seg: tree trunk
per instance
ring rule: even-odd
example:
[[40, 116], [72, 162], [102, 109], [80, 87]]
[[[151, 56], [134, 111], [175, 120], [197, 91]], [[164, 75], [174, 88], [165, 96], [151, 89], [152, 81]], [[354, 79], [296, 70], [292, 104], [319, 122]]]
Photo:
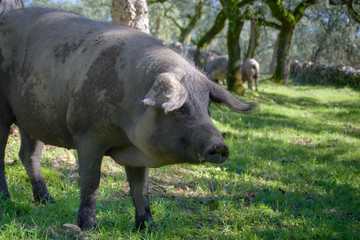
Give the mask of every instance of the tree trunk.
[[278, 37], [279, 41], [278, 46], [276, 60], [277, 64], [275, 70], [275, 71], [272, 77], [272, 80], [277, 83], [287, 85], [287, 84], [289, 77], [289, 55], [292, 37], [295, 26], [296, 25], [285, 24], [283, 23]]
[[[231, 0], [220, 0], [222, 6], [225, 11], [228, 21], [227, 43], [228, 49], [229, 60], [228, 65], [228, 70], [226, 78], [228, 89], [230, 91], [238, 93], [244, 95], [244, 88], [242, 84], [241, 74], [240, 70], [241, 64], [241, 50], [239, 42], [240, 33], [244, 24], [245, 16], [240, 10], [240, 6], [237, 6], [237, 1]], [[238, 4], [245, 4], [252, 1], [243, 1]]]
[[335, 62], [335, 67], [336, 69], [338, 65], [339, 65], [341, 53], [341, 45], [338, 46], [337, 56]]
[[320, 53], [322, 50], [322, 45], [317, 46], [313, 47], [312, 51], [312, 55], [310, 61], [314, 63], [316, 63], [318, 60]]
[[276, 63], [276, 57], [279, 41], [279, 37], [278, 39], [279, 35], [276, 40], [274, 45], [273, 52], [269, 67], [269, 74], [273, 75], [275, 71]]
[[251, 33], [248, 48], [247, 52], [245, 56], [244, 60], [250, 58], [256, 58], [256, 51], [259, 44], [260, 38], [260, 26], [258, 23], [258, 19], [254, 17], [254, 18], [251, 19]]
[[240, 33], [244, 24], [244, 20], [239, 13], [235, 13], [235, 15], [229, 17], [229, 25], [227, 34], [228, 56], [229, 54], [228, 71], [226, 79], [229, 91], [232, 91], [244, 95], [244, 88], [242, 84], [241, 73], [240, 74], [241, 60], [240, 58], [241, 54], [241, 50], [239, 42]]
[[22, 0], [0, 0], [0, 15], [1, 15], [10, 11], [14, 9], [17, 9], [25, 7], [22, 1]]
[[321, 22], [325, 31], [318, 39], [317, 37], [317, 42], [311, 58], [312, 63], [316, 63], [318, 60], [322, 52], [329, 47], [329, 45], [327, 39], [335, 27], [332, 23], [332, 21], [328, 21], [327, 23], [322, 23], [322, 20]]
[[149, 25], [148, 8], [146, 0], [112, 0], [112, 6], [110, 10], [112, 22], [116, 24], [127, 26], [140, 30], [144, 32], [149, 33]]
[[158, 37], [160, 28], [161, 20], [160, 16], [159, 18], [158, 16], [155, 21], [155, 28], [153, 32], [152, 33], [153, 36]]
[[219, 33], [221, 32], [225, 25], [225, 22], [227, 18], [224, 10], [221, 10], [216, 17], [215, 21], [212, 27], [202, 36], [201, 37], [197, 43], [197, 48], [194, 54], [194, 61], [197, 65], [201, 65], [200, 52], [203, 47], [209, 44], [214, 37]]
[[276, 0], [278, 1], [270, 0], [263, 0], [269, 7], [274, 18], [281, 22], [281, 26], [279, 36], [278, 34], [279, 43], [277, 51], [277, 58], [276, 56], [277, 64], [272, 79], [275, 82], [282, 84], [287, 85], [288, 80], [289, 76], [289, 55], [292, 35], [296, 24], [300, 21], [303, 16], [305, 10], [310, 6], [318, 2], [318, 0], [304, 0], [300, 1], [296, 7], [289, 8], [286, 10], [283, 6], [283, 0]]

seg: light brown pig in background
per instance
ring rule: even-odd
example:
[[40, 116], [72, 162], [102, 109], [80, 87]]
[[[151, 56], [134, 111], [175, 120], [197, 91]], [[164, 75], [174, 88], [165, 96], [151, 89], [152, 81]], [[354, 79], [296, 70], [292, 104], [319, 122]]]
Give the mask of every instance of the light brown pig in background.
[[256, 80], [255, 81], [255, 89], [257, 92], [257, 80], [260, 74], [260, 69], [259, 64], [256, 60], [252, 58], [249, 58], [242, 64], [241, 69], [241, 74], [243, 82], [248, 81], [248, 88], [252, 90], [252, 79]]
[[[217, 83], [224, 83], [227, 75], [228, 67], [228, 62], [229, 60], [228, 55], [221, 55], [223, 56], [216, 57], [212, 60], [204, 64], [203, 68], [206, 73], [211, 80]], [[255, 88], [257, 92], [257, 79], [260, 74], [260, 69], [259, 64], [254, 58], [248, 58], [241, 66], [241, 77], [243, 82], [248, 81], [248, 88], [252, 90], [252, 80], [255, 79]]]

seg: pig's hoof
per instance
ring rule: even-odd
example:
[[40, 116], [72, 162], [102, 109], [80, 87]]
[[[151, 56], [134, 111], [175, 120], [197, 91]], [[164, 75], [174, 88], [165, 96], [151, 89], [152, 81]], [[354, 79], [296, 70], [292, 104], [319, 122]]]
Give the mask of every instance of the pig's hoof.
[[47, 197], [42, 199], [41, 198], [41, 203], [45, 205], [46, 204], [51, 204], [51, 205], [56, 203], [54, 199], [50, 196]]
[[136, 224], [136, 230], [145, 230], [149, 232], [152, 232], [157, 230], [157, 227], [154, 221], [152, 220], [148, 221], [144, 221]]
[[34, 201], [35, 199], [35, 203], [36, 202], [40, 203], [44, 205], [49, 204], [54, 204], [56, 203], [54, 199], [49, 195], [42, 197], [39, 196], [35, 197]]
[[78, 226], [80, 227], [82, 231], [86, 231], [95, 230], [97, 229], [96, 223], [94, 224], [87, 223], [87, 224], [85, 223]]
[[96, 229], [96, 222], [90, 221], [86, 219], [84, 219], [80, 221], [78, 219], [78, 225], [81, 229], [82, 231], [86, 231], [94, 229]]
[[82, 231], [93, 230], [91, 229], [96, 229], [96, 214], [95, 217], [89, 217], [85, 215], [87, 214], [79, 214], [77, 222], [77, 224], [81, 229]]

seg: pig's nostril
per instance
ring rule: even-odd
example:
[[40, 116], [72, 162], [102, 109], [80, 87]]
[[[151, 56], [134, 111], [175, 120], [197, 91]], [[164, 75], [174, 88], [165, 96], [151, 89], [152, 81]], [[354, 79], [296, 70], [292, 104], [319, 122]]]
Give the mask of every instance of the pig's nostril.
[[225, 162], [229, 155], [229, 151], [228, 147], [224, 144], [220, 144], [216, 145], [212, 148], [206, 153], [206, 157], [208, 162], [219, 163]]

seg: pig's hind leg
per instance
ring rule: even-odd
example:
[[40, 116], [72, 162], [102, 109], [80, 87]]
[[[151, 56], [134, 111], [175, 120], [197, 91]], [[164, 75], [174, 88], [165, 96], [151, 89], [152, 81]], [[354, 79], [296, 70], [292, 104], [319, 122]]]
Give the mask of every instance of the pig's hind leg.
[[51, 203], [55, 203], [54, 199], [53, 199], [48, 191], [47, 187], [40, 168], [40, 161], [44, 144], [40, 141], [33, 138], [25, 131], [20, 129], [21, 139], [21, 146], [19, 156], [26, 170], [31, 182], [35, 201], [45, 203], [49, 202]]
[[252, 79], [251, 76], [248, 80], [248, 89], [252, 90]]
[[12, 124], [7, 121], [1, 117], [0, 122], [0, 198], [2, 199], [6, 199], [10, 198], [10, 194], [9, 193], [5, 176], [5, 150], [7, 142], [9, 131], [11, 125]]
[[14, 117], [7, 101], [3, 94], [0, 91], [0, 199], [9, 199], [10, 197], [6, 180], [5, 173], [5, 151], [9, 133], [10, 129], [11, 126], [14, 121]]
[[255, 84], [255, 90], [258, 91], [257, 84], [258, 86], [258, 75], [256, 75], [254, 76]]

